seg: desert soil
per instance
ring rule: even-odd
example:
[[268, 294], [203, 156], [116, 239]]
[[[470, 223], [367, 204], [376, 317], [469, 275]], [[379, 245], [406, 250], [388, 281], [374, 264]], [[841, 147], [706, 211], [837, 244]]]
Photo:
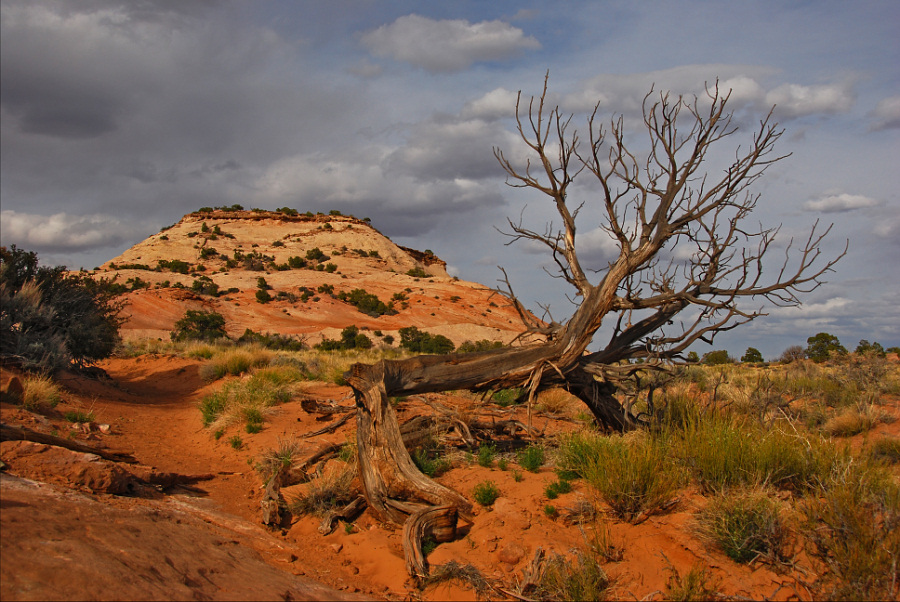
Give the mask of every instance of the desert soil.
[[[351, 526], [320, 536], [318, 517], [295, 517], [283, 529], [268, 529], [260, 523], [262, 480], [254, 467], [260, 456], [286, 438], [297, 437], [308, 455], [325, 445], [354, 439], [353, 419], [332, 433], [306, 439], [302, 436], [323, 426], [295, 400], [277, 407], [261, 433], [249, 435], [232, 426], [218, 441], [203, 427], [197, 404], [203, 395], [223, 385], [203, 382], [198, 373], [200, 361], [159, 355], [101, 362], [109, 380], [94, 380], [70, 373], [59, 380], [65, 388], [63, 403], [38, 415], [6, 403], [0, 404], [1, 421], [132, 454], [138, 464], [117, 463], [39, 443], [5, 441], [0, 448], [5, 466], [1, 483], [3, 545], [0, 549], [0, 598], [5, 599], [391, 599], [475, 599], [477, 594], [464, 583], [450, 582], [420, 591], [406, 576], [400, 531], [378, 522], [366, 512]], [[717, 590], [724, 595], [755, 599], [811, 599], [806, 583], [814, 579], [808, 560], [801, 552], [794, 567], [775, 567], [759, 562], [739, 566], [695, 536], [692, 519], [705, 498], [686, 490], [672, 509], [633, 526], [613, 519], [584, 483], [576, 480], [574, 490], [552, 502], [562, 512], [555, 518], [546, 517], [544, 487], [556, 477], [547, 466], [516, 483], [512, 471], [481, 467], [458, 455], [451, 470], [437, 479], [471, 498], [475, 483], [490, 479], [498, 485], [502, 493], [491, 509], [477, 508], [474, 522], [457, 541], [439, 545], [427, 558], [433, 567], [450, 561], [476, 566], [495, 587], [492, 599], [510, 598], [501, 591], [512, 591], [537, 549], [567, 555], [587, 545], [595, 527], [566, 520], [567, 511], [586, 501], [597, 506], [622, 559], [604, 565], [615, 581], [615, 595], [622, 599], [661, 599], [668, 579], [699, 565], [710, 570]], [[491, 420], [511, 417], [470, 398], [436, 394], [428, 399]], [[349, 388], [313, 382], [304, 384], [306, 396], [351, 405]], [[577, 428], [577, 421], [537, 413], [532, 422], [546, 437]], [[93, 411], [96, 424], [110, 425], [109, 431], [77, 429], [62, 417], [67, 410]], [[413, 397], [398, 406], [401, 421], [431, 408]], [[240, 432], [244, 446], [234, 450], [227, 440]], [[16, 372], [1, 369], [0, 386], [4, 386]], [[526, 421], [521, 409], [515, 416]]]

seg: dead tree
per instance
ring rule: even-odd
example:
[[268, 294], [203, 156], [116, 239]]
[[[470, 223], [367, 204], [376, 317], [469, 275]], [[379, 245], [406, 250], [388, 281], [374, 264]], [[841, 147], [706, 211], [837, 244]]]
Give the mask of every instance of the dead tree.
[[[650, 139], [643, 157], [628, 147], [623, 117], [614, 118], [606, 129], [600, 121], [598, 104], [586, 121], [587, 143], [572, 126], [572, 118], [547, 105], [547, 80], [542, 95], [523, 108], [520, 93], [516, 111], [519, 135], [533, 154], [527, 165], [516, 167], [499, 148], [494, 151], [510, 185], [540, 191], [556, 206], [562, 228], [548, 227], [542, 234], [510, 220], [512, 241], [534, 241], [545, 246], [559, 269], [555, 275], [573, 287], [576, 301], [572, 316], [563, 323], [539, 320], [523, 308], [504, 273], [503, 281], [529, 335], [514, 346], [480, 353], [427, 356], [354, 365], [347, 377], [356, 395], [360, 471], [368, 506], [382, 520], [398, 524], [415, 520], [415, 532], [427, 536], [433, 520], [447, 538], [446, 516], [468, 518], [472, 508], [467, 499], [421, 474], [407, 453], [389, 397], [462, 389], [478, 391], [523, 386], [531, 396], [545, 388], [563, 386], [581, 399], [601, 425], [620, 431], [638, 427], [642, 420], [616, 399], [617, 383], [635, 373], [631, 359], [642, 358], [641, 369], [676, 359], [696, 340], [711, 341], [715, 335], [761, 316], [764, 303], [787, 306], [800, 304], [798, 295], [813, 290], [841, 256], [825, 261], [819, 247], [828, 230], [818, 232], [815, 224], [804, 244], [789, 247], [784, 261], [773, 267], [764, 260], [778, 229], [748, 229], [744, 222], [759, 200], [749, 189], [770, 165], [786, 157], [774, 154], [774, 147], [782, 133], [770, 114], [760, 121], [747, 146], [738, 149], [730, 166], [718, 177], [703, 172], [710, 153], [738, 130], [726, 108], [729, 95], [712, 86], [701, 99], [650, 92], [643, 101], [643, 129]], [[575, 178], [596, 178], [603, 227], [615, 242], [619, 254], [605, 266], [583, 266], [576, 236], [576, 219], [584, 204], [572, 207], [567, 195]], [[611, 336], [598, 351], [587, 351], [602, 323], [615, 320]], [[406, 551], [411, 574], [424, 574], [425, 568], [416, 549]], [[668, 258], [673, 246], [687, 244], [693, 249], [686, 262]]]

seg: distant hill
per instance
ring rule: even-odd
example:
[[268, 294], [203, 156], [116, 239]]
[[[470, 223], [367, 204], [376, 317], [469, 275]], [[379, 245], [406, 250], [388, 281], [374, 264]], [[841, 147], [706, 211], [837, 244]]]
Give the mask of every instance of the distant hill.
[[[127, 287], [122, 335], [126, 338], [167, 338], [175, 323], [189, 309], [215, 310], [225, 316], [227, 332], [238, 337], [248, 328], [257, 332], [302, 335], [312, 344], [324, 338], [339, 338], [340, 331], [349, 325], [395, 337], [397, 345], [399, 328], [411, 326], [450, 338], [454, 343], [483, 340], [508, 342], [522, 331], [521, 323], [509, 299], [480, 284], [449, 277], [445, 262], [431, 253], [398, 246], [367, 222], [351, 216], [283, 212], [205, 209], [185, 215], [179, 222], [144, 240], [98, 268], [95, 275], [106, 277], [117, 275], [117, 283]], [[272, 300], [260, 304], [257, 295]], [[270, 287], [263, 294], [259, 285]]]

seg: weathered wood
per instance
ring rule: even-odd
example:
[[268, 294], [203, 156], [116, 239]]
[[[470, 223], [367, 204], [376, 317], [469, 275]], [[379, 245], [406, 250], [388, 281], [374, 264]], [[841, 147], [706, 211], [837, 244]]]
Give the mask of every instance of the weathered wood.
[[346, 414], [346, 415], [324, 427], [315, 431], [307, 433], [301, 436], [301, 438], [309, 438], [334, 431], [350, 420], [353, 416], [353, 414]]
[[328, 514], [323, 520], [318, 528], [319, 533], [323, 535], [327, 535], [334, 531], [336, 524], [340, 521], [351, 522], [366, 509], [366, 504], [365, 497], [360, 495], [351, 502], [343, 507]]
[[280, 490], [283, 482], [283, 476], [285, 471], [285, 467], [282, 463], [271, 477], [266, 485], [263, 497], [260, 503], [262, 511], [262, 523], [269, 526], [276, 525], [280, 525], [282, 520], [282, 514], [288, 507]]
[[424, 475], [417, 469], [406, 449], [394, 410], [386, 393], [385, 384], [384, 361], [372, 366], [357, 364], [352, 367], [348, 379], [357, 397], [357, 439], [360, 474], [369, 507], [379, 519], [400, 524], [406, 523], [407, 514], [386, 503], [391, 499], [423, 503], [435, 506], [451, 505], [457, 507], [461, 516], [470, 518], [472, 505], [458, 493], [435, 482]]
[[422, 547], [423, 541], [429, 537], [438, 543], [452, 541], [456, 536], [456, 529], [458, 516], [456, 506], [449, 505], [426, 507], [410, 515], [404, 525], [403, 534], [403, 543], [406, 560], [406, 567], [409, 574], [414, 577], [423, 578], [427, 576], [427, 562]]
[[73, 440], [39, 432], [28, 428], [2, 424], [0, 428], [0, 441], [28, 441], [65, 448], [74, 451], [93, 454], [110, 461], [134, 464], [139, 463], [131, 454], [123, 452], [115, 452], [107, 451], [79, 443]]
[[330, 414], [345, 413], [352, 413], [356, 409], [352, 406], [344, 406], [333, 404], [326, 404], [312, 398], [303, 398], [301, 401], [301, 408], [308, 413]]

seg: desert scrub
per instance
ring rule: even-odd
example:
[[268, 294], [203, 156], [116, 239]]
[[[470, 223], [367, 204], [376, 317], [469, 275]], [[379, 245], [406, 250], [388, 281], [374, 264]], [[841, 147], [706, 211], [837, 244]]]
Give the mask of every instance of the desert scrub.
[[538, 599], [558, 601], [573, 600], [603, 600], [615, 598], [610, 590], [611, 580], [603, 569], [598, 558], [592, 552], [576, 552], [574, 559], [569, 560], [560, 555], [554, 555], [549, 559], [534, 596]]
[[44, 407], [54, 408], [61, 402], [61, 395], [59, 387], [47, 376], [40, 375], [36, 376], [26, 376], [23, 380], [23, 389], [21, 402], [24, 408], [30, 411], [34, 411]]
[[412, 458], [415, 464], [423, 474], [429, 477], [437, 477], [451, 469], [451, 462], [445, 457], [440, 456], [436, 451], [431, 451], [419, 448], [412, 454]]
[[[199, 406], [201, 411], [204, 426], [214, 425], [220, 427], [243, 419], [249, 423], [252, 417], [264, 415], [266, 408], [288, 401], [291, 397], [291, 388], [294, 381], [283, 374], [274, 379], [270, 370], [259, 374], [253, 373], [249, 379], [232, 381], [225, 384], [221, 389], [206, 396], [202, 399]], [[303, 375], [297, 370], [293, 376], [298, 379]]]
[[829, 474], [839, 451], [835, 446], [815, 435], [802, 437], [791, 429], [790, 425], [777, 423], [767, 426], [723, 412], [712, 412], [680, 429], [667, 429], [666, 434], [678, 458], [706, 492], [715, 492], [728, 487], [768, 482], [777, 487], [807, 489]]
[[624, 436], [598, 437], [594, 440], [593, 451], [594, 458], [584, 466], [577, 470], [592, 487], [597, 490], [616, 515], [627, 521], [633, 521], [644, 515], [652, 514], [664, 508], [674, 497], [677, 490], [684, 481], [683, 472], [669, 460], [671, 450], [665, 441], [642, 434], [634, 434], [638, 436]]
[[300, 444], [296, 439], [292, 438], [282, 439], [279, 437], [277, 447], [267, 450], [260, 458], [256, 465], [257, 470], [266, 482], [276, 471], [282, 468], [286, 469], [290, 468], [300, 453]]
[[94, 421], [95, 419], [93, 412], [85, 412], [78, 410], [73, 410], [64, 412], [64, 418], [68, 421], [74, 423], [89, 423]]
[[665, 600], [670, 600], [674, 602], [685, 602], [697, 600], [712, 600], [719, 599], [711, 576], [705, 567], [698, 564], [693, 566], [686, 575], [681, 576], [674, 567], [670, 568], [670, 575], [667, 581], [665, 590], [663, 594]]
[[228, 441], [230, 446], [235, 450], [240, 450], [243, 446], [243, 442], [242, 438], [238, 435], [233, 435]]
[[826, 434], [835, 437], [850, 437], [871, 430], [877, 423], [881, 415], [879, 411], [867, 404], [859, 404], [846, 408], [844, 411], [828, 420], [822, 426], [822, 431]]
[[518, 462], [521, 467], [531, 472], [537, 472], [544, 463], [545, 459], [544, 449], [540, 446], [532, 445], [519, 453], [518, 458]]
[[889, 436], [884, 436], [872, 441], [871, 445], [870, 452], [874, 458], [880, 459], [892, 464], [900, 463], [900, 439]]
[[269, 350], [256, 346], [243, 347], [226, 349], [215, 355], [200, 368], [200, 375], [204, 380], [211, 381], [219, 379], [227, 375], [240, 375], [254, 368], [268, 365], [276, 355]]
[[355, 467], [343, 463], [329, 465], [320, 477], [314, 479], [307, 484], [306, 489], [288, 502], [292, 513], [297, 515], [310, 514], [317, 516], [324, 516], [334, 509], [345, 505], [354, 499], [355, 495], [351, 488], [352, 483], [356, 473]]
[[744, 491], [730, 490], [716, 495], [697, 517], [699, 534], [703, 537], [719, 546], [727, 556], [740, 563], [750, 562], [758, 557], [768, 557], [774, 560], [782, 558], [786, 542], [787, 530], [780, 513], [778, 504], [769, 497], [764, 489], [753, 489]]
[[858, 460], [853, 462], [848, 461], [834, 472], [832, 478], [824, 482], [818, 491], [804, 499], [800, 507], [806, 519], [801, 529], [809, 544], [809, 551], [823, 562], [828, 569], [817, 582], [820, 596], [835, 599], [877, 600], [895, 598], [900, 577], [900, 487], [893, 476], [883, 468]]
[[567, 480], [560, 479], [560, 480], [546, 484], [544, 491], [545, 495], [548, 499], [556, 499], [561, 494], [570, 492], [572, 488], [571, 483]]
[[494, 482], [488, 480], [476, 484], [473, 490], [473, 496], [476, 502], [483, 506], [488, 507], [492, 505], [500, 495], [500, 490]]
[[496, 447], [492, 444], [482, 443], [478, 450], [476, 457], [477, 462], [480, 466], [488, 468], [492, 467], [497, 453]]

